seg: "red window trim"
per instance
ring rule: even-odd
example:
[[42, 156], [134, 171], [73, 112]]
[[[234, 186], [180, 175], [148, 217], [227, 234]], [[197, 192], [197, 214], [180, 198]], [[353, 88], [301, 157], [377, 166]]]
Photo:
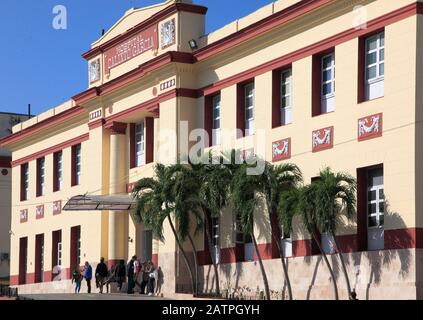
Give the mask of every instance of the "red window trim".
[[[62, 151], [58, 151], [53, 154], [53, 192], [55, 192], [59, 191], [58, 174], [58, 157], [59, 153], [62, 153], [62, 162], [63, 160], [63, 151], [61, 150]], [[63, 162], [62, 164], [62, 171], [63, 169]]]
[[282, 119], [281, 118], [281, 89], [282, 73], [291, 69], [292, 73], [292, 64], [289, 64], [283, 67], [272, 71], [272, 128], [275, 128], [283, 126], [281, 123]]
[[71, 228], [71, 232], [70, 257], [70, 267], [71, 273], [77, 267], [79, 267], [77, 263], [78, 255], [77, 249], [78, 243], [78, 237], [80, 240], [81, 232], [81, 226], [75, 226]]
[[[54, 264], [57, 262], [58, 256], [58, 243], [61, 242], [62, 238], [62, 230], [57, 230], [52, 232], [52, 261], [51, 259], [52, 267], [52, 279], [54, 279], [54, 277], [56, 274], [54, 273], [56, 265]], [[63, 246], [62, 248], [62, 255], [63, 253]]]
[[77, 145], [73, 145], [71, 149], [71, 185], [72, 187], [78, 185], [77, 180], [77, 172], [76, 168], [77, 160], [77, 147], [79, 146], [81, 151], [82, 144], [75, 144]]
[[245, 137], [245, 86], [251, 83], [255, 86], [255, 78], [251, 78], [247, 80], [237, 84], [237, 104], [236, 121], [237, 129], [241, 131], [237, 133], [237, 138], [240, 138]]
[[322, 58], [327, 55], [333, 53], [335, 57], [335, 49], [336, 48], [332, 47], [313, 55], [312, 60], [312, 117], [318, 116], [322, 114], [321, 106], [322, 104], [321, 99], [322, 101]]
[[384, 169], [384, 164], [378, 164], [357, 169], [357, 251], [367, 251], [368, 249], [367, 221], [367, 197], [368, 175], [368, 171], [376, 169]]
[[205, 147], [209, 147], [213, 146], [213, 137], [212, 133], [213, 129], [213, 101], [214, 97], [219, 96], [221, 96], [221, 91], [217, 91], [212, 94], [205, 96], [204, 113], [204, 130], [207, 132], [208, 136], [208, 140]]
[[42, 244], [43, 244], [45, 240], [44, 238], [44, 234], [38, 234], [36, 235], [35, 256], [35, 271], [34, 282], [37, 283], [41, 283], [42, 281], [41, 267], [42, 263], [41, 258], [42, 260]]
[[42, 159], [44, 159], [45, 162], [45, 157], [41, 157], [43, 158], [38, 158], [36, 162], [36, 197], [38, 197], [42, 196], [41, 191], [42, 191], [41, 184], [41, 169], [40, 164]]
[[357, 98], [357, 103], [360, 104], [367, 101], [365, 94], [365, 67], [366, 69], [365, 62], [366, 53], [365, 50], [365, 43], [366, 39], [370, 37], [385, 31], [385, 27], [378, 29], [368, 33], [358, 38], [359, 43], [358, 44], [358, 67]]
[[29, 170], [29, 164], [27, 163], [25, 163], [21, 165], [21, 169], [20, 188], [20, 201], [26, 201], [27, 199], [27, 197], [25, 193], [25, 170]]
[[130, 169], [132, 169], [136, 167], [136, 152], [135, 147], [136, 149], [135, 140], [135, 123], [131, 123], [129, 124], [130, 138]]
[[148, 164], [154, 162], [154, 118], [152, 117], [146, 117], [145, 120], [146, 135], [145, 136], [145, 163]]

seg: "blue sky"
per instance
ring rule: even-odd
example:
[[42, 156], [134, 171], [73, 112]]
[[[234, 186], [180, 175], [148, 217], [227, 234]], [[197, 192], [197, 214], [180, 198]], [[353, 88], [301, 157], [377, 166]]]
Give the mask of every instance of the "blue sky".
[[[159, 0], [0, 0], [0, 35], [2, 43], [0, 50], [0, 112], [9, 112], [26, 113], [28, 103], [32, 104], [32, 114], [38, 114], [67, 100], [74, 95], [86, 89], [87, 85], [87, 66], [81, 54], [89, 49], [90, 44], [100, 36], [101, 29], [109, 29], [130, 7], [141, 7], [162, 2]], [[207, 22], [207, 32], [212, 31], [238, 18], [246, 15], [271, 2], [271, 0], [194, 0], [194, 2], [208, 7]], [[68, 20], [67, 30], [56, 30], [51, 26], [54, 18], [53, 9], [56, 5], [63, 5], [67, 8]]]

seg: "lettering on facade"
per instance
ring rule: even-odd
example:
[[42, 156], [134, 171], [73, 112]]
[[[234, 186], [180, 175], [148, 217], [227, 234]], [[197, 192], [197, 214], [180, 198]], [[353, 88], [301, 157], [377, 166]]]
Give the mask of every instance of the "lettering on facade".
[[40, 219], [44, 218], [44, 205], [40, 205], [36, 207], [36, 219]]
[[372, 115], [362, 118], [358, 120], [358, 141], [368, 140], [382, 136], [382, 113]]
[[158, 39], [157, 24], [151, 27], [141, 31], [137, 34], [130, 38], [120, 43], [114, 47], [108, 50], [104, 54], [104, 72], [109, 75], [110, 70], [140, 55], [145, 52], [150, 50], [154, 50], [158, 49]]
[[316, 152], [332, 148], [333, 146], [333, 140], [334, 128], [333, 127], [329, 127], [321, 129], [312, 132], [312, 152]]
[[101, 117], [102, 115], [102, 110], [100, 109], [95, 111], [94, 111], [90, 113], [89, 118], [90, 122], [91, 121]]
[[98, 59], [91, 62], [90, 61], [89, 68], [89, 73], [90, 83], [96, 82], [96, 81], [100, 80], [100, 59]]
[[283, 139], [272, 143], [272, 162], [276, 162], [288, 159], [291, 157], [291, 138], [286, 138], [288, 139]]
[[164, 49], [174, 44], [175, 42], [175, 19], [172, 19], [168, 21], [163, 23], [161, 27], [161, 48]]
[[56, 215], [61, 214], [62, 208], [62, 201], [60, 200], [58, 201], [53, 202], [53, 215]]
[[20, 223], [24, 223], [28, 221], [28, 209], [23, 209], [25, 210], [21, 210], [20, 213]]
[[160, 84], [160, 91], [163, 91], [170, 88], [174, 87], [176, 84], [176, 80], [175, 78], [164, 82]]

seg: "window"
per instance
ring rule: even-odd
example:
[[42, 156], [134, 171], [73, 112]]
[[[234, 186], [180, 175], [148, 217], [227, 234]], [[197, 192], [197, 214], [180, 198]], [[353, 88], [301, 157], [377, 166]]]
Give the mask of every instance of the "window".
[[369, 170], [368, 173], [367, 202], [367, 217], [368, 239], [368, 250], [379, 250], [384, 248], [384, 223], [385, 201], [384, 191], [383, 172], [382, 167], [377, 169]]
[[52, 254], [51, 261], [52, 264], [51, 268], [54, 279], [60, 279], [62, 260], [62, 230], [52, 231], [52, 245], [51, 249]]
[[145, 126], [143, 121], [140, 123], [135, 125], [135, 145], [136, 165], [137, 167], [141, 166], [145, 164], [145, 135], [144, 130]]
[[220, 259], [220, 221], [219, 217], [216, 217], [211, 219], [212, 225], [212, 239], [213, 253], [216, 263], [219, 263]]
[[62, 264], [62, 243], [61, 241], [57, 243], [57, 266], [61, 266]]
[[286, 125], [292, 123], [292, 68], [282, 72], [281, 75], [281, 111], [280, 109], [281, 114], [280, 117], [281, 121], [281, 125]]
[[41, 158], [37, 160], [37, 197], [45, 195], [45, 158]]
[[21, 201], [25, 201], [28, 200], [29, 192], [29, 167], [28, 163], [21, 165]]
[[335, 111], [334, 110], [335, 84], [335, 57], [334, 53], [331, 53], [322, 57], [321, 66], [322, 64], [321, 82], [321, 86], [322, 90], [321, 95], [322, 99], [321, 104], [321, 114]]
[[384, 78], [385, 70], [384, 72], [385, 60], [385, 35], [383, 31], [381, 33], [371, 36], [365, 39], [365, 96], [366, 100], [370, 100], [378, 98], [384, 96]]
[[72, 169], [71, 176], [72, 174], [71, 184], [72, 186], [79, 185], [80, 185], [81, 181], [81, 144], [79, 144], [72, 147]]
[[249, 83], [244, 86], [245, 108], [245, 136], [253, 135], [254, 133], [254, 83]]
[[53, 190], [54, 192], [62, 190], [63, 186], [63, 153], [64, 152], [61, 151], [54, 153], [53, 159], [54, 161], [54, 173]]
[[283, 249], [284, 256], [287, 257], [292, 257], [293, 253], [292, 244], [292, 238], [291, 234], [287, 233], [282, 230], [281, 235], [281, 245]]
[[220, 94], [213, 96], [212, 101], [212, 145], [219, 145], [221, 142], [221, 137], [220, 133], [221, 125], [220, 121], [221, 117], [221, 99]]
[[335, 252], [335, 242], [333, 236], [327, 233], [322, 233], [321, 236], [321, 243], [323, 251], [327, 254], [334, 254]]

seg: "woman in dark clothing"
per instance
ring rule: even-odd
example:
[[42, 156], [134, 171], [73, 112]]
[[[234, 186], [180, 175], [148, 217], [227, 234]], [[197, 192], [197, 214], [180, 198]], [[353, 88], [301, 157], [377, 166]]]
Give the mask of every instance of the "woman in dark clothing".
[[96, 279], [97, 282], [100, 289], [100, 293], [103, 293], [103, 287], [106, 282], [108, 273], [108, 269], [106, 264], [104, 263], [104, 259], [103, 256], [100, 260], [100, 263], [97, 265], [95, 273]]
[[126, 271], [125, 264], [124, 260], [120, 260], [118, 265], [116, 266], [115, 273], [115, 277], [117, 284], [118, 290], [121, 291], [123, 282], [125, 282], [126, 275]]

